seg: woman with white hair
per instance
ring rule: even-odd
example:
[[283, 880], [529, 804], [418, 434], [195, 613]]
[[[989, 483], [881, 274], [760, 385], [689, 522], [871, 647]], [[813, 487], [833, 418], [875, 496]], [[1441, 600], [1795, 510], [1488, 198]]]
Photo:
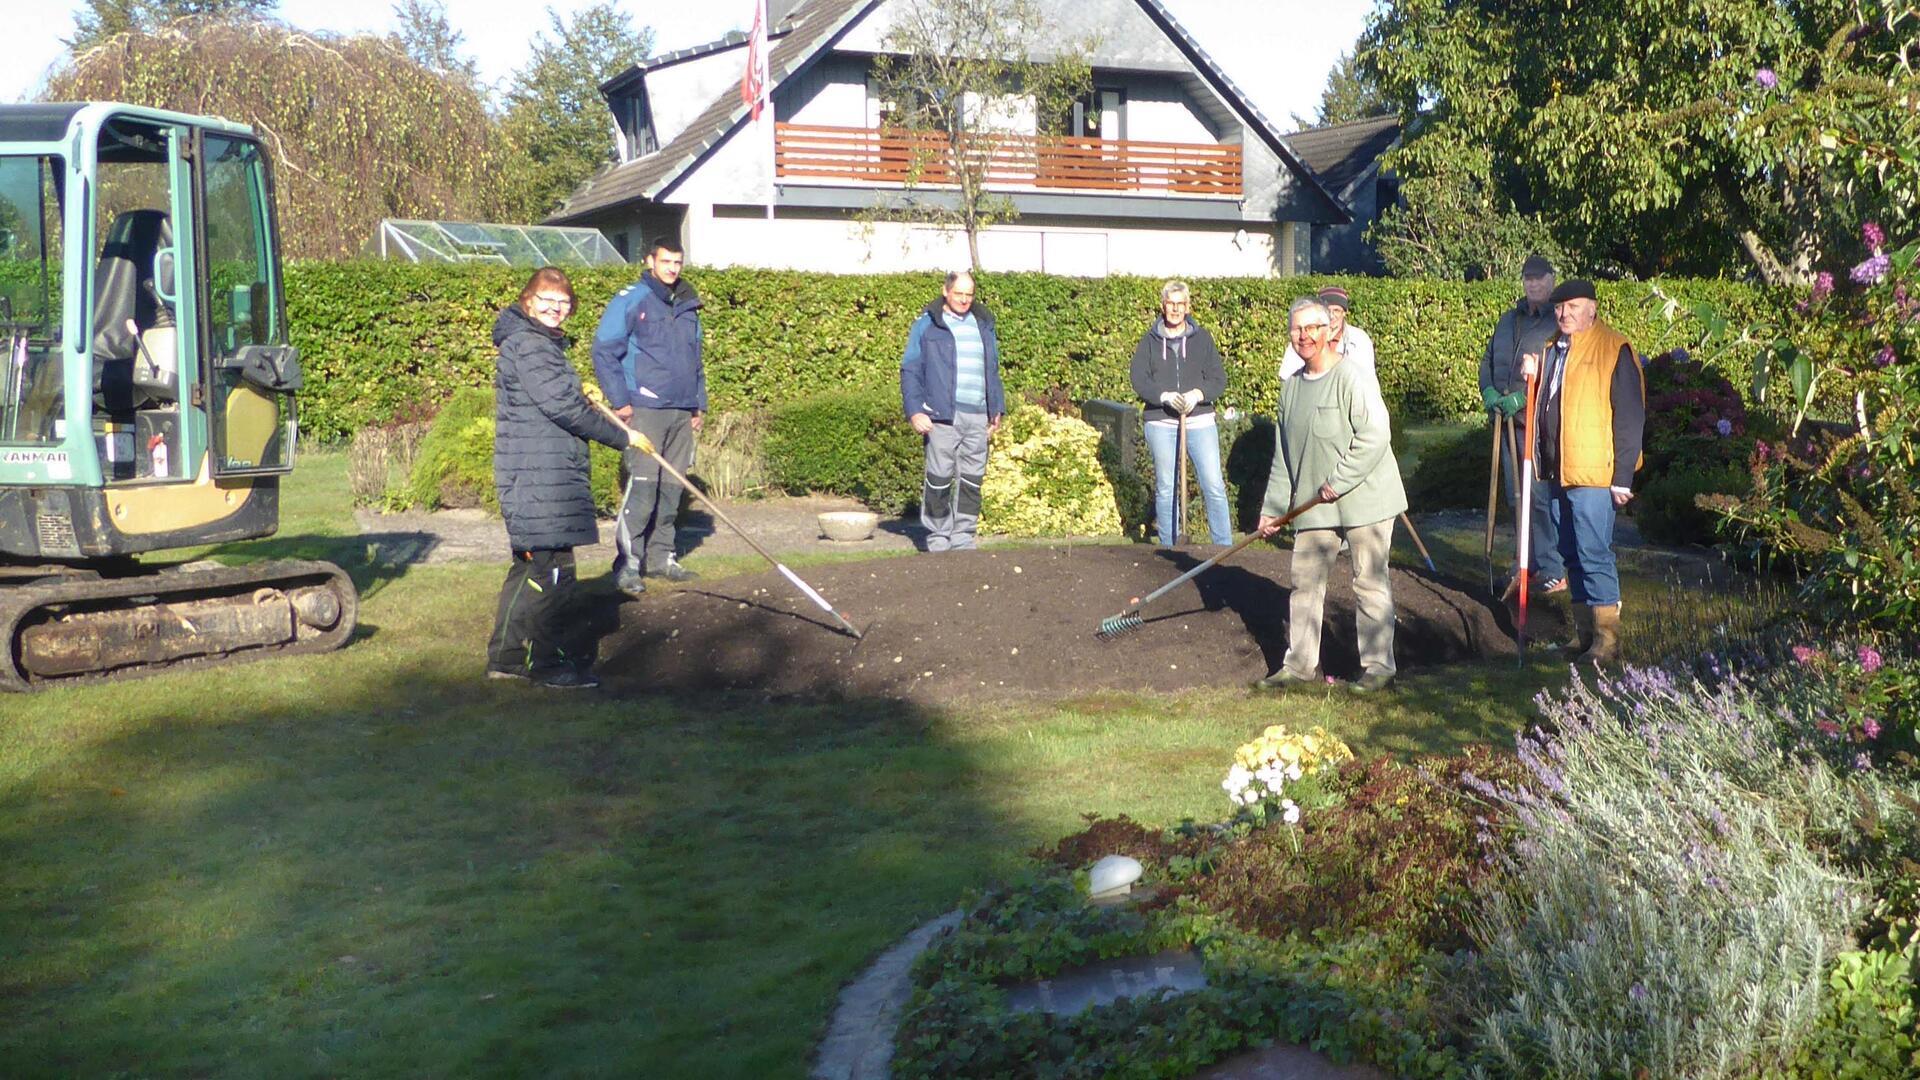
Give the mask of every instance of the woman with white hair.
[[1231, 542], [1232, 534], [1213, 404], [1227, 388], [1223, 362], [1210, 332], [1191, 321], [1191, 291], [1184, 281], [1167, 281], [1160, 290], [1160, 314], [1144, 334], [1133, 355], [1130, 372], [1133, 388], [1146, 404], [1146, 439], [1155, 465], [1155, 510], [1159, 544], [1175, 543], [1175, 478], [1181, 429], [1184, 421], [1186, 451], [1204, 500], [1211, 542], [1220, 546]]

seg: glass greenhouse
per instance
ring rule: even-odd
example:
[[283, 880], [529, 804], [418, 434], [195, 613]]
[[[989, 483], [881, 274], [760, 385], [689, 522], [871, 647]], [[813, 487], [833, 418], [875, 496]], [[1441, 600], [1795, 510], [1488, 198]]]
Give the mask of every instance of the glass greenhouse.
[[367, 252], [379, 257], [422, 263], [489, 262], [505, 265], [535, 267], [543, 265], [576, 266], [623, 265], [626, 261], [599, 230], [588, 228], [485, 223], [383, 219]]

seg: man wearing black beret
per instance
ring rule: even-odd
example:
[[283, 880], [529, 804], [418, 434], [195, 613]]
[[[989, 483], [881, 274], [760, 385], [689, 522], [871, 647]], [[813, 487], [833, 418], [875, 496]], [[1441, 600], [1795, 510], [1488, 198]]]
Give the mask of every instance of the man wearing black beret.
[[[1478, 371], [1483, 404], [1498, 425], [1500, 417], [1510, 418], [1520, 441], [1531, 435], [1524, 428], [1525, 385], [1521, 372], [1523, 355], [1541, 354], [1556, 332], [1554, 312], [1548, 300], [1556, 284], [1554, 267], [1543, 256], [1529, 255], [1520, 269], [1523, 294], [1514, 306], [1502, 314], [1484, 352]], [[1566, 592], [1566, 569], [1560, 556], [1543, 484], [1533, 493], [1529, 546], [1533, 580], [1542, 593]], [[1508, 504], [1517, 506], [1518, 461], [1513, 460], [1512, 441], [1499, 449], [1508, 483]], [[1517, 588], [1517, 575], [1507, 588]]]
[[1575, 659], [1599, 663], [1617, 660], [1620, 641], [1620, 588], [1612, 542], [1615, 512], [1632, 498], [1632, 478], [1640, 465], [1645, 412], [1644, 378], [1638, 356], [1622, 334], [1597, 318], [1597, 296], [1592, 282], [1574, 278], [1558, 286], [1550, 296], [1558, 329], [1541, 356], [1526, 354], [1522, 369], [1539, 377], [1534, 453], [1569, 578], [1577, 635]]

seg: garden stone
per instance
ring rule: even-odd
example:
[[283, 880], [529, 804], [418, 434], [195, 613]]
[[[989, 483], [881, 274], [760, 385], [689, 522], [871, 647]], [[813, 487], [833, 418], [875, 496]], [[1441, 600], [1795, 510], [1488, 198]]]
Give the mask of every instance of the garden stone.
[[1304, 1047], [1276, 1044], [1240, 1054], [1196, 1072], [1190, 1080], [1387, 1080], [1390, 1074], [1370, 1065], [1337, 1065], [1322, 1055]]
[[1125, 894], [1142, 875], [1143, 869], [1140, 861], [1124, 855], [1112, 854], [1099, 859], [1091, 868], [1089, 888], [1091, 898], [1097, 901]]
[[1174, 950], [1148, 956], [1139, 956], [1099, 962], [1060, 973], [1052, 978], [1011, 988], [1007, 993], [1007, 1007], [1016, 1012], [1043, 1012], [1072, 1016], [1092, 1006], [1104, 1006], [1122, 999], [1167, 989], [1177, 994], [1202, 989], [1208, 985], [1200, 958], [1192, 951]]
[[814, 1080], [884, 1080], [889, 1077], [894, 1035], [911, 992], [910, 969], [915, 960], [940, 936], [959, 924], [963, 913], [957, 909], [921, 926], [878, 957], [863, 974], [843, 989], [828, 1032], [821, 1045], [811, 1076]]

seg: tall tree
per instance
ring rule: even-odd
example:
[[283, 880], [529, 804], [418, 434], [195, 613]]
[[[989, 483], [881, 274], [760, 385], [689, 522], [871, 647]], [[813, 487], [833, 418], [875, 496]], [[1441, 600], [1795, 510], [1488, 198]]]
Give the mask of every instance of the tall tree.
[[282, 24], [201, 17], [176, 20], [156, 29], [126, 31], [113, 48], [82, 51], [49, 81], [44, 100], [113, 100], [185, 112], [214, 114], [253, 126], [274, 159], [279, 217], [289, 258], [342, 258], [362, 252], [382, 217], [487, 218], [494, 215], [499, 190], [499, 139], [476, 89], [419, 66], [385, 37], [344, 37], [290, 29]]
[[[1498, 0], [1406, 0], [1378, 8], [1362, 40], [1358, 62], [1409, 120], [1422, 113], [1428, 122], [1388, 163], [1410, 185], [1429, 163], [1490, 156], [1483, 179], [1503, 206], [1539, 217], [1587, 263], [1637, 274], [1727, 271], [1746, 263], [1773, 282], [1804, 280], [1825, 249], [1845, 235], [1863, 205], [1888, 206], [1871, 185], [1859, 185], [1824, 159], [1819, 137], [1884, 139], [1886, 130], [1912, 121], [1920, 91], [1901, 49], [1912, 43], [1913, 16], [1879, 0], [1816, 0], [1792, 4], [1769, 0], [1587, 0], [1577, 4], [1519, 7]], [[1830, 105], [1824, 123], [1774, 124], [1765, 119], [1787, 92], [1815, 92]]]
[[1057, 133], [1076, 100], [1090, 91], [1089, 44], [1059, 42], [1041, 8], [1030, 0], [906, 0], [890, 8], [894, 18], [883, 39], [890, 54], [877, 58], [874, 70], [876, 86], [891, 110], [885, 123], [903, 135], [908, 146], [906, 196], [868, 211], [868, 219], [914, 222], [963, 230], [974, 271], [980, 271], [979, 233], [1018, 215], [1010, 199], [989, 189], [990, 173], [1007, 169], [1009, 159], [1035, 161], [1032, 149], [1021, 150], [1023, 139]]
[[1353, 52], [1344, 53], [1330, 73], [1319, 106], [1316, 123], [1322, 126], [1341, 124], [1366, 119], [1395, 111], [1393, 106], [1368, 74], [1357, 65]]
[[152, 29], [182, 18], [205, 16], [226, 19], [257, 19], [275, 14], [280, 0], [86, 0], [84, 9], [75, 15], [75, 36], [66, 42], [75, 53], [84, 50], [122, 33]]
[[406, 54], [424, 67], [473, 83], [478, 82], [478, 69], [476, 60], [461, 51], [466, 35], [452, 27], [446, 16], [446, 5], [440, 0], [404, 0], [392, 8], [400, 24], [395, 35]]
[[503, 128], [512, 156], [510, 168], [514, 220], [537, 221], [553, 210], [589, 176], [615, 159], [616, 147], [611, 118], [598, 88], [603, 81], [651, 55], [654, 34], [651, 28], [634, 29], [628, 16], [608, 0], [602, 0], [577, 12], [570, 23], [551, 7], [547, 10], [553, 36], [536, 35], [529, 64], [516, 73], [507, 92]]

